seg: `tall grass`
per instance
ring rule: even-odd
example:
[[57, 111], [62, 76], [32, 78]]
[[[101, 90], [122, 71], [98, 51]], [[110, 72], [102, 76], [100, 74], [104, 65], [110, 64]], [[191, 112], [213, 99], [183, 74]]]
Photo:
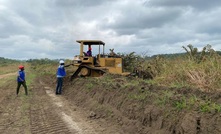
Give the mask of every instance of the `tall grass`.
[[155, 83], [159, 84], [160, 85], [174, 87], [187, 87], [185, 86], [195, 87], [208, 92], [210, 91], [221, 90], [221, 56], [217, 54], [211, 56], [210, 55], [205, 57], [204, 56], [204, 60], [200, 62], [196, 62], [195, 60], [191, 60], [187, 57], [179, 57], [175, 59], [167, 59], [161, 60], [158, 66], [160, 66], [159, 69], [158, 73], [154, 79]]

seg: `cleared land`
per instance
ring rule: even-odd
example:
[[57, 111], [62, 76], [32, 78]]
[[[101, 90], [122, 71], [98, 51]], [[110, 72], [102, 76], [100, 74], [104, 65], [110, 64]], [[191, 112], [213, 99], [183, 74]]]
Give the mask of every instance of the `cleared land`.
[[[54, 89], [55, 85], [51, 83], [46, 82], [45, 78], [39, 77], [34, 79], [33, 83], [28, 86], [29, 91], [29, 95], [25, 96], [23, 87], [21, 87], [20, 92], [18, 97], [16, 97], [16, 88], [15, 73], [11, 74], [7, 74], [1, 75], [1, 81], [2, 83], [0, 87], [1, 92], [0, 95], [0, 104], [1, 102], [0, 111], [0, 132], [2, 133], [15, 134], [19, 133], [32, 134], [47, 134], [51, 133], [56, 134], [86, 134], [118, 133], [119, 129], [115, 128], [109, 128], [108, 124], [104, 125], [101, 124], [95, 120], [90, 118], [90, 112], [77, 106], [72, 102], [65, 99], [64, 96], [56, 96], [54, 93]], [[53, 81], [56, 79], [51, 79], [48, 81]]]

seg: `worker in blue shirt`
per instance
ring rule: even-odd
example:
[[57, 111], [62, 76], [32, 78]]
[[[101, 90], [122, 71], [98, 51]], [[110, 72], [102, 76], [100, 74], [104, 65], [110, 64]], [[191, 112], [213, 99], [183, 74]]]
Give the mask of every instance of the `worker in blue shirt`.
[[91, 52], [92, 48], [90, 46], [87, 52], [87, 56], [92, 56], [92, 50]]
[[17, 79], [17, 93], [16, 91], [18, 97], [19, 90], [21, 85], [23, 85], [23, 86], [25, 90], [25, 94], [28, 95], [26, 83], [25, 78], [24, 66], [20, 65], [22, 66], [19, 66], [19, 69]]
[[62, 60], [59, 61], [59, 66], [57, 70], [57, 84], [56, 91], [56, 95], [59, 94], [61, 94], [62, 90], [63, 81], [63, 77], [67, 76], [66, 75], [66, 72], [64, 66], [64, 61]]
[[63, 93], [62, 92], [63, 78], [64, 76], [65, 78], [66, 74], [65, 67], [69, 67], [69, 66], [74, 64], [65, 65], [64, 61], [62, 60], [59, 61], [59, 66], [57, 70], [57, 80], [56, 95]]

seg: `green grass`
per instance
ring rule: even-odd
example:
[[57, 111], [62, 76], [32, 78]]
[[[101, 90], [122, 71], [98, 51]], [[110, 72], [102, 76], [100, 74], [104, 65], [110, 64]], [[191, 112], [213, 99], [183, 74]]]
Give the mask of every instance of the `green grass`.
[[91, 90], [92, 89], [94, 85], [91, 83], [86, 83], [85, 86], [87, 90]]
[[182, 99], [178, 101], [175, 101], [174, 104], [175, 108], [180, 111], [181, 110], [185, 109], [186, 107], [187, 109], [187, 104], [188, 106], [187, 101], [185, 97], [182, 97]]
[[203, 113], [210, 112], [221, 112], [221, 105], [210, 101], [211, 100], [206, 100], [208, 101], [201, 102], [199, 107], [201, 112], [205, 112]]
[[164, 90], [166, 91], [162, 91], [161, 94], [157, 94], [157, 98], [154, 103], [161, 106], [165, 106], [166, 104], [170, 103], [170, 99], [173, 95], [173, 92], [172, 92], [168, 90]]
[[188, 108], [190, 109], [195, 107], [193, 106], [196, 106], [198, 104], [199, 100], [196, 96], [197, 95], [195, 95], [191, 96], [188, 100], [189, 107]]
[[212, 103], [212, 109], [213, 109], [217, 112], [221, 112], [221, 105], [220, 104]]
[[148, 95], [144, 93], [145, 94], [136, 94], [130, 93], [129, 95], [128, 93], [128, 98], [131, 99], [140, 100], [141, 101], [146, 99]]
[[210, 112], [212, 107], [210, 107], [210, 103], [212, 102], [208, 101], [206, 102], [201, 102], [199, 107], [201, 112]]
[[26, 82], [27, 86], [29, 86], [33, 83], [35, 78], [36, 78], [37, 75], [36, 74], [29, 71], [26, 73]]

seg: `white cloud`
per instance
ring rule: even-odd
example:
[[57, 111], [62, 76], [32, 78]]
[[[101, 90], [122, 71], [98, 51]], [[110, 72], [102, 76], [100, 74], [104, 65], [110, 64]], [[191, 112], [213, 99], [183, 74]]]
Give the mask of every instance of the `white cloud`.
[[200, 48], [207, 44], [211, 44], [215, 50], [220, 50], [221, 27], [219, 14], [221, 13], [221, 1], [215, 0], [213, 2], [204, 0], [187, 0], [183, 1], [171, 0], [110, 0], [102, 1], [104, 0], [84, 0], [67, 0], [63, 1], [59, 0], [48, 0], [40, 1], [34, 0], [30, 1], [24, 0], [0, 0], [0, 45], [2, 50], [1, 57], [22, 59], [27, 58], [69, 58], [79, 53], [79, 47], [75, 41], [81, 39], [99, 39], [105, 41], [107, 50], [114, 47], [116, 52], [130, 52], [134, 51], [138, 53], [148, 51], [150, 55], [155, 54], [183, 52], [181, 46], [191, 44]]

